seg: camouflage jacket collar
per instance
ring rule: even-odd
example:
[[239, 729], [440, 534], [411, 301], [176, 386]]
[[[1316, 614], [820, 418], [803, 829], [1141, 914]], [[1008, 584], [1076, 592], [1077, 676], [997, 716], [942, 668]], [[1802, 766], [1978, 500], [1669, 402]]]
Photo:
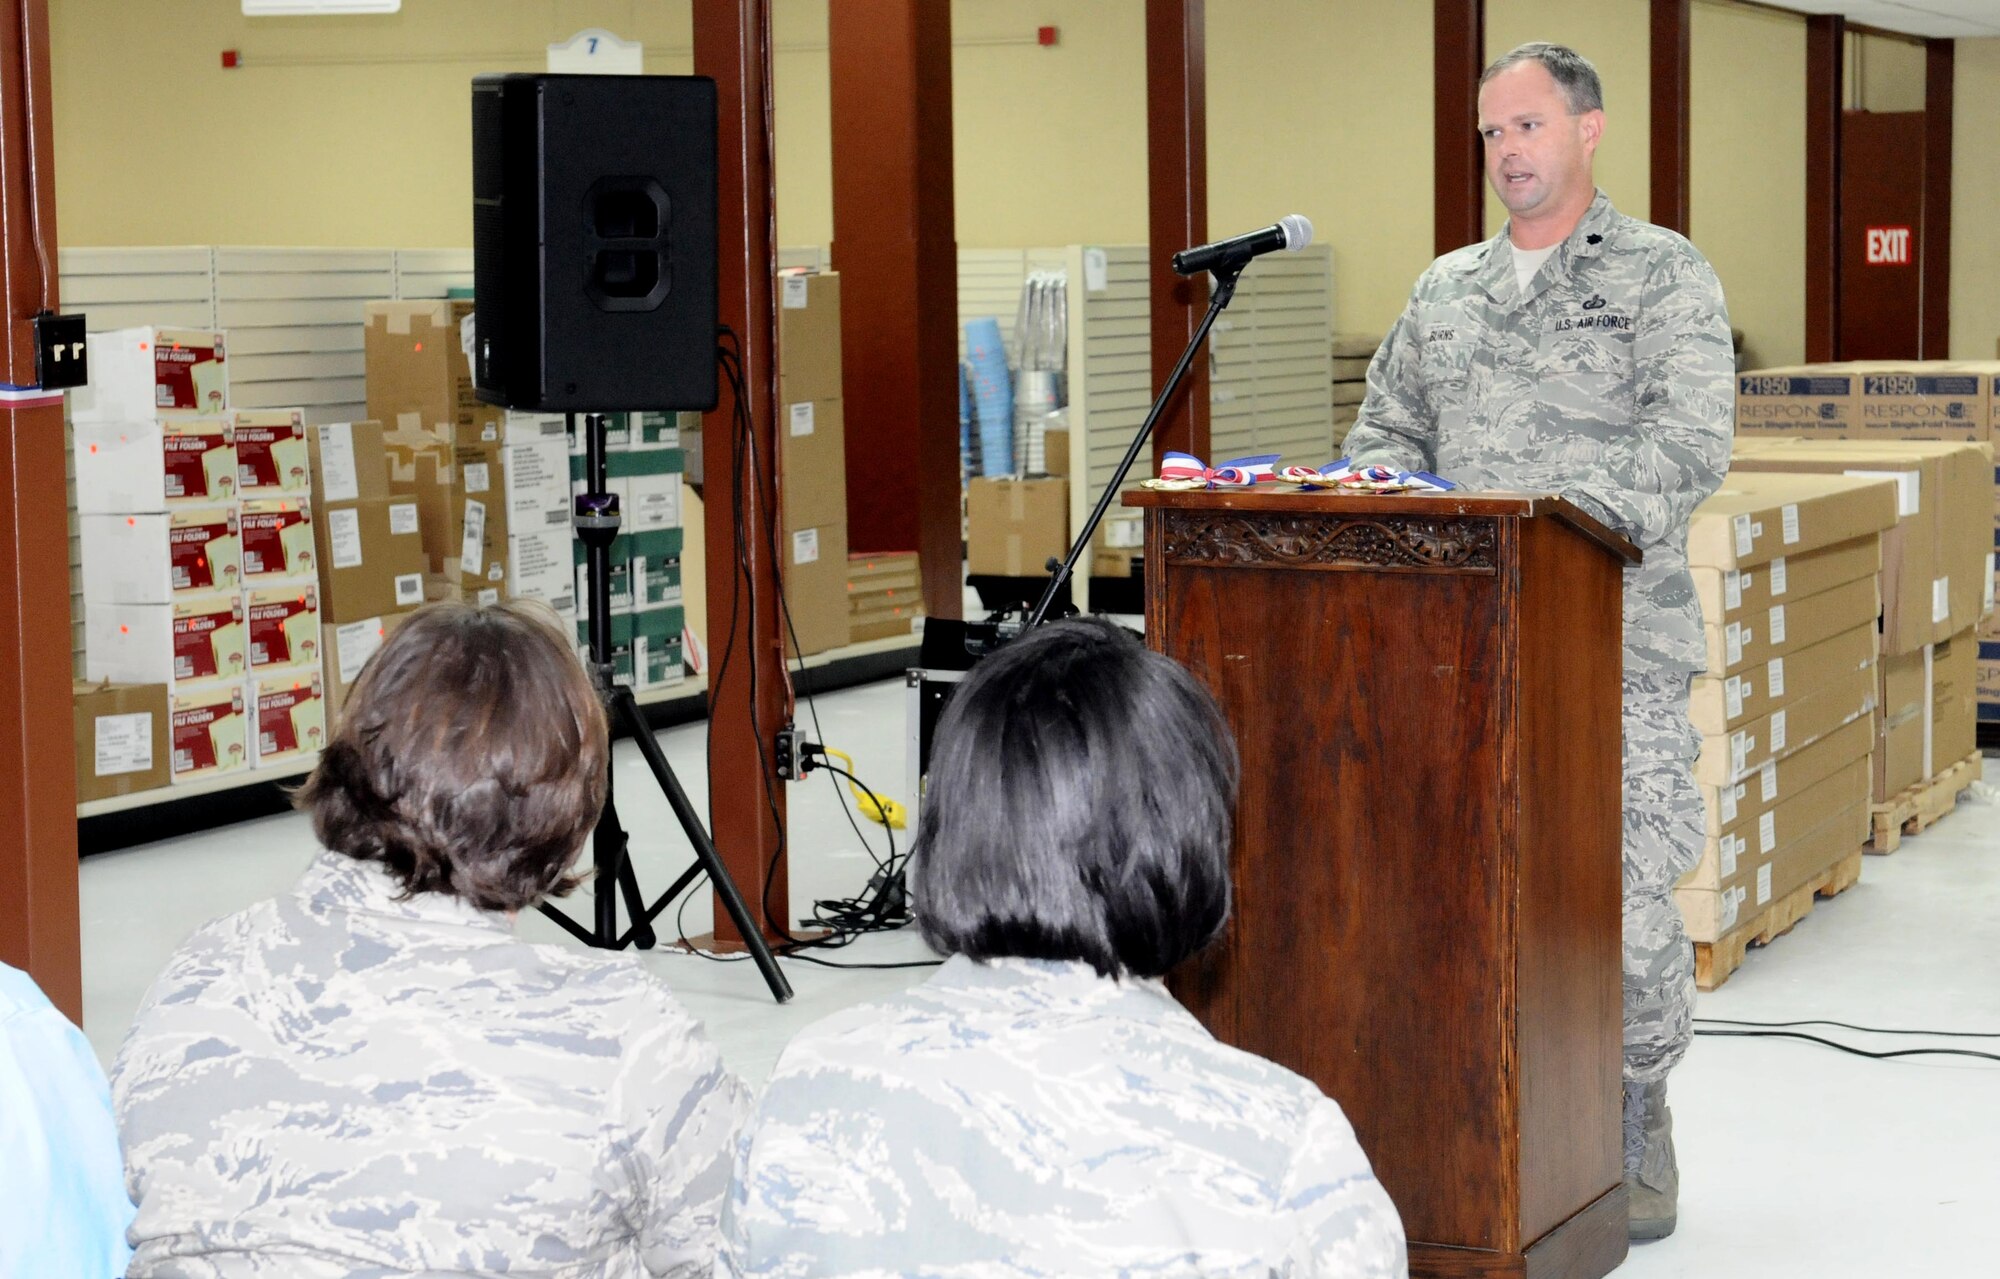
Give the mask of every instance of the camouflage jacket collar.
[[484, 911], [453, 895], [431, 892], [402, 896], [402, 886], [381, 863], [360, 860], [338, 852], [322, 851], [301, 878], [295, 892], [317, 908], [341, 910], [437, 925], [468, 927], [511, 936], [513, 924], [504, 913]]
[[[1598, 189], [1587, 211], [1537, 279], [1543, 284], [1566, 275], [1574, 262], [1600, 256], [1610, 240], [1620, 216], [1602, 189]], [[1480, 253], [1470, 255], [1459, 271], [1463, 277], [1474, 281], [1494, 301], [1527, 301], [1541, 291], [1535, 286], [1525, 295], [1520, 295], [1510, 240], [1510, 224], [1503, 224], [1498, 234], [1484, 244]]]
[[1103, 977], [1086, 962], [1006, 958], [978, 962], [961, 954], [950, 957], [926, 985], [933, 990], [988, 1002], [1035, 1007], [1045, 1010], [1071, 1009], [1144, 1021], [1192, 1019], [1158, 980], [1127, 975], [1116, 978]]

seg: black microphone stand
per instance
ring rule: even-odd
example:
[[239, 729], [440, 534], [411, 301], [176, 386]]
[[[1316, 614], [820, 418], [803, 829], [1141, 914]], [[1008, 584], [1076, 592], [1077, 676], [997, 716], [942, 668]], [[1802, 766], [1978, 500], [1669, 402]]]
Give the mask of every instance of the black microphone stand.
[[1051, 580], [1034, 608], [1013, 634], [1002, 632], [1000, 639], [1011, 639], [1044, 623], [1054, 602], [1073, 575], [1074, 567], [1091, 543], [1097, 528], [1122, 490], [1125, 481], [1160, 418], [1180, 386], [1218, 316], [1231, 302], [1239, 276], [1250, 262], [1250, 254], [1229, 259], [1210, 270], [1214, 284], [1208, 309], [1143, 421], [1115, 473], [1062, 563], [1050, 560]]
[[[541, 904], [541, 912], [584, 944], [603, 949], [652, 948], [658, 939], [651, 922], [700, 875], [707, 874], [716, 896], [735, 924], [777, 1003], [787, 1002], [794, 994], [707, 831], [661, 749], [631, 689], [615, 680], [611, 649], [609, 590], [609, 552], [621, 524], [618, 498], [608, 491], [605, 417], [587, 413], [583, 421], [588, 491], [575, 498], [573, 523], [586, 548], [589, 667], [592, 681], [612, 723], [626, 727], [693, 849], [696, 858], [651, 906], [645, 905], [630, 856], [628, 836], [613, 803], [610, 780], [616, 769], [608, 769], [606, 800], [592, 838], [595, 898], [593, 923], [586, 928], [548, 901]], [[631, 923], [622, 934], [618, 928], [618, 903], [622, 895]], [[569, 414], [569, 430], [579, 430], [575, 414]]]

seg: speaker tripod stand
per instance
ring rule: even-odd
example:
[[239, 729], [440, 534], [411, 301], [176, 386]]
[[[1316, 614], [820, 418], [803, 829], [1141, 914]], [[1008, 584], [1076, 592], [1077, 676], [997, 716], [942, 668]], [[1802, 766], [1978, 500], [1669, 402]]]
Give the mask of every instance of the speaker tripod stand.
[[[594, 686], [612, 724], [626, 727], [694, 850], [695, 860], [650, 906], [645, 903], [631, 859], [628, 834], [618, 816], [610, 787], [615, 769], [607, 769], [607, 799], [592, 838], [595, 883], [594, 918], [587, 928], [547, 901], [541, 911], [582, 943], [602, 949], [651, 948], [658, 942], [652, 921], [704, 872], [778, 1003], [787, 1002], [794, 994], [707, 831], [651, 731], [630, 687], [616, 682], [611, 653], [609, 551], [622, 523], [617, 496], [607, 491], [605, 422], [602, 415], [586, 414], [583, 421], [588, 491], [574, 499], [574, 526], [586, 549], [589, 668]], [[621, 933], [618, 926], [618, 905], [622, 897], [631, 924]], [[576, 414], [569, 414], [570, 430], [579, 430]]]

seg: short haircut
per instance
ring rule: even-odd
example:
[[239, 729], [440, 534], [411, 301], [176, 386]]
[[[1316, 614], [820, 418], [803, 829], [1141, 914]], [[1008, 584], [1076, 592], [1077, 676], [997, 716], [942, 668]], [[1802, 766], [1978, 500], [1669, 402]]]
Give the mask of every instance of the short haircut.
[[1563, 94], [1570, 114], [1579, 116], [1591, 110], [1603, 110], [1603, 93], [1599, 74], [1591, 62], [1569, 47], [1546, 42], [1531, 42], [1519, 46], [1493, 61], [1480, 76], [1479, 84], [1483, 86], [1500, 73], [1524, 62], [1538, 62], [1550, 75]]
[[482, 607], [443, 602], [422, 608], [392, 634], [363, 670], [312, 775], [294, 798], [326, 849], [384, 865], [409, 895], [434, 892], [454, 896], [487, 911], [519, 910], [578, 886], [569, 870], [604, 805], [609, 747], [605, 714], [579, 660], [549, 610], [522, 601]]
[[987, 657], [952, 695], [939, 724], [912, 857], [913, 909], [925, 940], [938, 951], [983, 960], [1007, 958], [1084, 961], [1106, 976], [1160, 977], [1217, 936], [1230, 909], [1229, 848], [1239, 763], [1231, 732], [1212, 696], [1183, 669], [1110, 622], [1080, 618], [1047, 625]]

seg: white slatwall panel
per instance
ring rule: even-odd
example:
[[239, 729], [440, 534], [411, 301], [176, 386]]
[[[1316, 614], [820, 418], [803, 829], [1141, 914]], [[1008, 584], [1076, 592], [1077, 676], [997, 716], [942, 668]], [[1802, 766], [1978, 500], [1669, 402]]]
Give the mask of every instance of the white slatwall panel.
[[406, 249], [396, 251], [396, 289], [392, 296], [403, 299], [445, 298], [453, 288], [470, 289], [473, 283], [473, 254], [471, 249]]
[[1321, 244], [1295, 254], [1271, 254], [1256, 260], [1241, 279], [1235, 298], [1211, 339], [1211, 461], [1252, 454], [1280, 452], [1287, 462], [1315, 465], [1332, 460], [1331, 343], [1332, 313], [1331, 252]]
[[[1105, 489], [1148, 408], [1152, 399], [1148, 251], [1144, 246], [1098, 246], [1107, 258], [1103, 289], [1089, 290], [1084, 265], [1084, 246], [1072, 246], [1065, 252], [1069, 306], [1070, 487], [1071, 529], [1080, 531], [1099, 494]], [[1078, 566], [1079, 576], [1087, 576], [1087, 556]], [[1144, 472], [1136, 472], [1127, 483], [1145, 478]]]
[[215, 249], [217, 321], [230, 340], [230, 396], [232, 407], [249, 409], [291, 407], [304, 408], [309, 423], [350, 420], [365, 416], [366, 391], [362, 349], [364, 303], [396, 296], [397, 256], [393, 250], [274, 247], [222, 247]]
[[211, 329], [215, 327], [214, 250], [206, 246], [182, 247], [96, 248], [62, 248], [58, 256], [62, 302], [66, 311], [83, 311], [92, 332], [149, 325]]

